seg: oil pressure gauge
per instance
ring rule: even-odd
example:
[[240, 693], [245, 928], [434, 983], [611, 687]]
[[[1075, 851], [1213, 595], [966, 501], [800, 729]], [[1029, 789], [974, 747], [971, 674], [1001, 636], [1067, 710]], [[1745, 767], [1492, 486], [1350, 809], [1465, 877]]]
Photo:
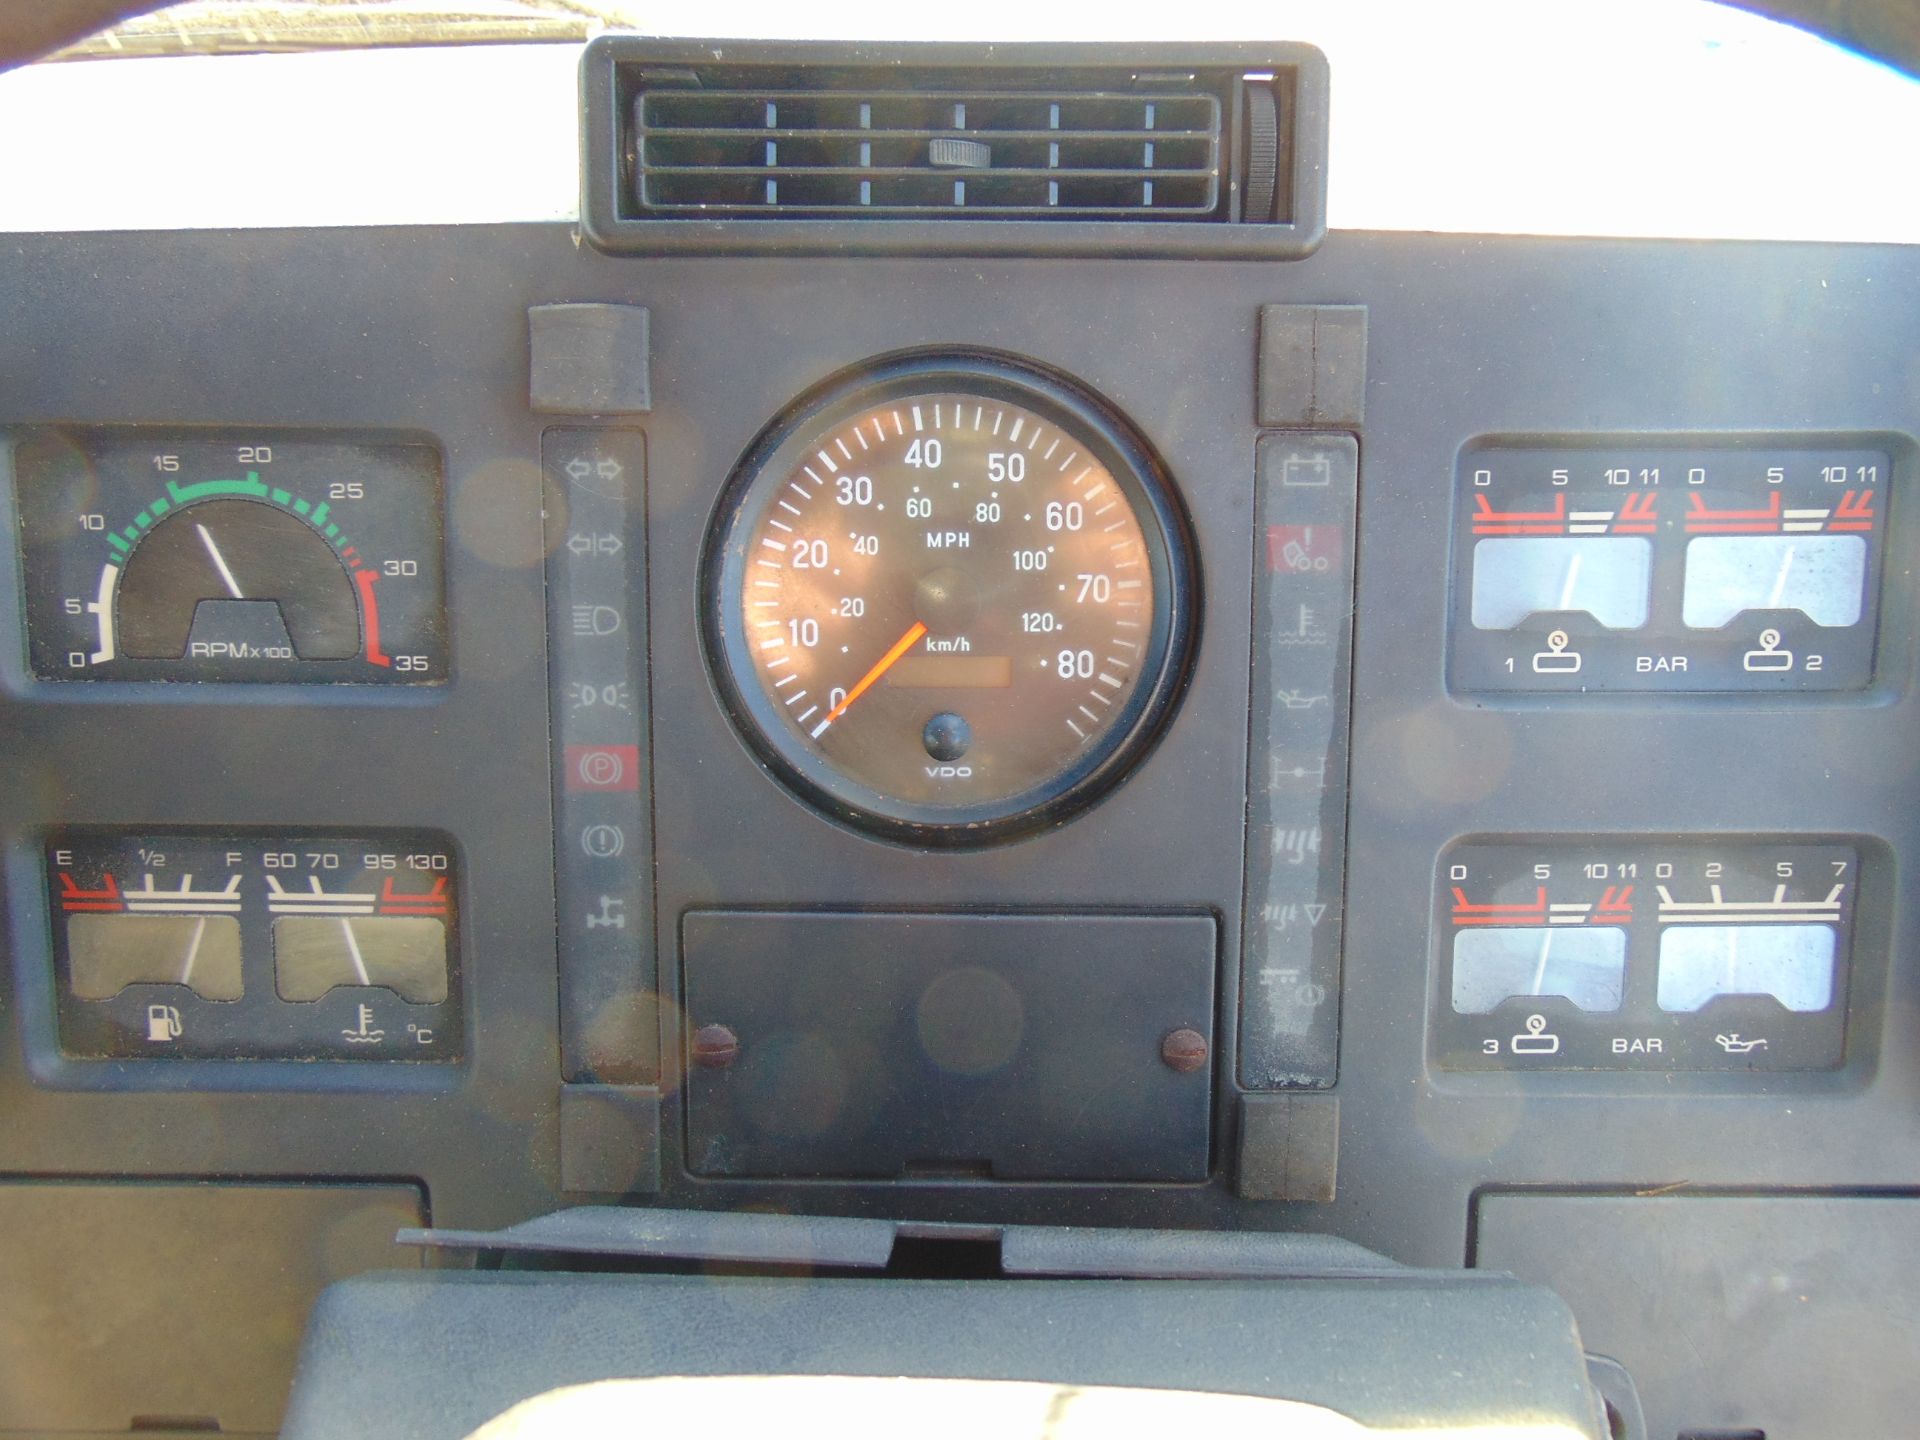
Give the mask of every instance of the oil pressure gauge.
[[1151, 741], [1178, 692], [1196, 619], [1186, 527], [1162, 467], [1132, 427], [1089, 393], [1024, 363], [983, 353], [919, 353], [888, 359], [822, 386], [767, 429], [740, 464], [717, 515], [704, 578], [709, 653], [724, 694], [747, 741], [798, 794], [837, 817], [887, 836], [930, 844], [980, 844], [1058, 821], [1118, 781]]

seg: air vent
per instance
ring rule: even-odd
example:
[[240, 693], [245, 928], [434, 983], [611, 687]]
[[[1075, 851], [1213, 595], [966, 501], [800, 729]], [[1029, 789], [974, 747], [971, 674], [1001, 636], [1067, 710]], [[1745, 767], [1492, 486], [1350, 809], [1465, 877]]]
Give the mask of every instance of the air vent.
[[1137, 216], [1179, 220], [1216, 219], [1224, 209], [1221, 99], [1192, 88], [1141, 93], [1077, 90], [912, 93], [847, 89], [804, 91], [646, 89], [634, 109], [633, 184], [636, 209], [646, 214], [817, 217], [843, 215], [944, 219], [985, 214], [1043, 219]]
[[584, 228], [596, 245], [617, 252], [868, 252], [1300, 255], [1316, 246], [1324, 228], [1325, 66], [1318, 52], [1305, 47], [914, 46], [732, 45], [608, 36], [589, 45], [585, 61]]

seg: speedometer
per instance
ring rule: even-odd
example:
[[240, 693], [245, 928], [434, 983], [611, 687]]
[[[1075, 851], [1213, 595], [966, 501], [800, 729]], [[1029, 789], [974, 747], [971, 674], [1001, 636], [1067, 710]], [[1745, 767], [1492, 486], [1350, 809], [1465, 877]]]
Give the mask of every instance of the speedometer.
[[1111, 787], [1148, 745], [1176, 695], [1195, 621], [1185, 526], [1159, 462], [1131, 426], [1097, 399], [1047, 372], [997, 355], [948, 353], [898, 356], [827, 384], [773, 424], [744, 458], [721, 504], [704, 578], [709, 649], [722, 690], [747, 741], [802, 797], [842, 819], [886, 835], [936, 844], [975, 844], [1051, 824]]

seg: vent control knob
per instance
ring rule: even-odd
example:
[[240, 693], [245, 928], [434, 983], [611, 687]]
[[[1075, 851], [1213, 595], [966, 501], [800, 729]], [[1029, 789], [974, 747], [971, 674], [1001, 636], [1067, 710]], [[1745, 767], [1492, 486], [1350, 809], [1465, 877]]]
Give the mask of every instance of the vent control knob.
[[951, 137], [934, 137], [928, 141], [928, 160], [932, 166], [942, 168], [973, 169], [990, 169], [992, 162], [991, 147], [978, 141]]

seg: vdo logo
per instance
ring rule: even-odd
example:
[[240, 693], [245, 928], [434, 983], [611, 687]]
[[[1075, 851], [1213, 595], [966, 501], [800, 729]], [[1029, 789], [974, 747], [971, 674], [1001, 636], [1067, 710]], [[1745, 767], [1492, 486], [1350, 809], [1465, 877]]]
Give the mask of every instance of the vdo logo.
[[968, 765], [938, 764], [925, 766], [925, 771], [928, 778], [942, 780], [971, 778], [974, 772], [972, 767]]

